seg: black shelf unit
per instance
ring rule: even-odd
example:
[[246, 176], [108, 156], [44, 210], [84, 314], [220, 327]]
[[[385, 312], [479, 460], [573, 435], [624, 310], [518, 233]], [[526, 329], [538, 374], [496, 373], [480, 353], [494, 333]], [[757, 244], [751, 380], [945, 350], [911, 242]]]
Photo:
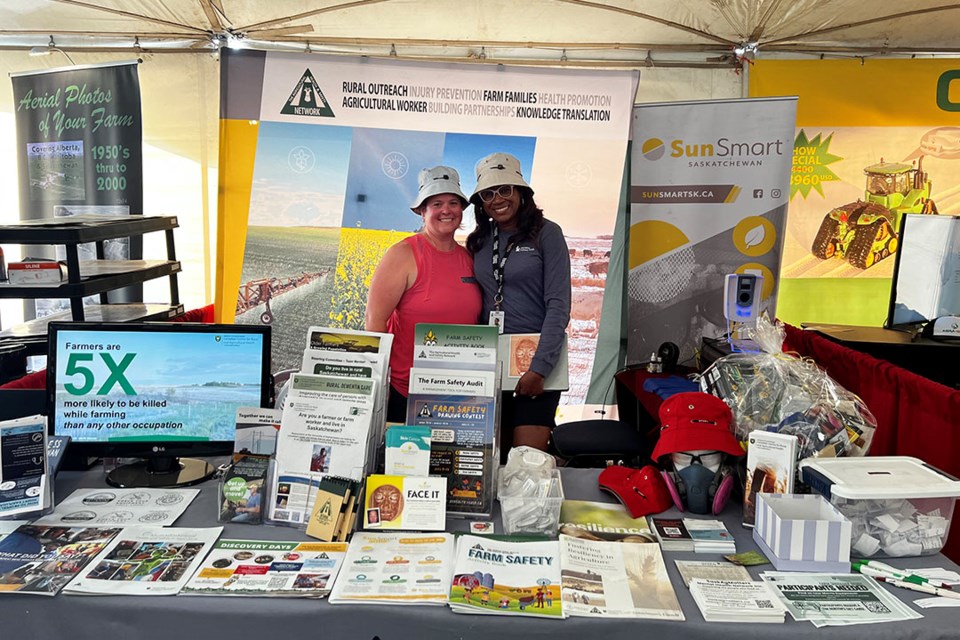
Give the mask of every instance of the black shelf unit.
[[[0, 338], [27, 339], [45, 336], [47, 324], [53, 319], [81, 321], [88, 319], [129, 321], [167, 318], [184, 313], [179, 298], [177, 275], [182, 267], [176, 257], [173, 230], [179, 226], [177, 216], [151, 216], [133, 215], [120, 218], [84, 216], [25, 221], [15, 225], [0, 225], [0, 243], [27, 245], [64, 245], [66, 253], [67, 281], [54, 285], [13, 285], [8, 282], [0, 283], [0, 298], [66, 298], [70, 300], [69, 318], [62, 313], [27, 322], [0, 333]], [[104, 261], [104, 240], [139, 235], [160, 231], [165, 232], [167, 260]], [[108, 304], [107, 292], [161, 277], [169, 277], [170, 305], [142, 304]], [[97, 260], [80, 262], [78, 244], [95, 243]], [[98, 294], [101, 304], [84, 306], [82, 298]]]

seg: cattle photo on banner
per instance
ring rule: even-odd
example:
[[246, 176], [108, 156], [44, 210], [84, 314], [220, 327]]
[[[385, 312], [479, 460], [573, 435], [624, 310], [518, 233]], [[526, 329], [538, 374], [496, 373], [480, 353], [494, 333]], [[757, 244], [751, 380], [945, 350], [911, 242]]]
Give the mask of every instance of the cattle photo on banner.
[[[20, 220], [83, 215], [119, 216], [143, 213], [142, 166], [142, 126], [140, 92], [137, 62], [75, 67], [12, 74], [16, 122]], [[142, 253], [142, 239], [135, 237], [104, 241], [105, 259], [139, 259]], [[41, 316], [67, 308], [69, 300], [36, 300], [36, 315]], [[139, 298], [140, 285], [110, 294], [112, 302]], [[95, 247], [80, 245], [80, 260], [96, 259]], [[31, 257], [44, 249], [31, 247]]]
[[[632, 106], [638, 79], [636, 72], [546, 70], [478, 65], [438, 64], [266, 52], [224, 50], [222, 60], [220, 194], [220, 244], [222, 269], [218, 276], [218, 311], [226, 322], [273, 323], [275, 367], [279, 370], [299, 368], [305, 331], [311, 324], [362, 329], [370, 279], [386, 248], [418, 230], [422, 219], [408, 209], [418, 190], [417, 176], [421, 169], [443, 164], [459, 171], [463, 191], [469, 195], [475, 187], [475, 162], [494, 151], [516, 155], [546, 217], [562, 227], [571, 254], [573, 287], [569, 351], [571, 389], [565, 402], [582, 403], [589, 385], [627, 148]], [[473, 208], [466, 209], [457, 239], [462, 243], [474, 225]]]
[[760, 61], [750, 71], [750, 95], [799, 95], [787, 231], [784, 247], [779, 315], [789, 323], [812, 322], [880, 326], [885, 322], [890, 298], [890, 281], [896, 260], [899, 226], [904, 214], [959, 214], [960, 205], [960, 62], [948, 59]]
[[758, 274], [763, 276], [761, 308], [773, 317], [788, 194], [796, 98], [686, 102], [635, 106], [631, 169], [630, 204], [631, 208], [627, 288], [628, 320], [628, 362], [644, 362], [666, 341], [680, 346], [680, 362], [690, 364], [704, 337], [717, 338], [727, 334], [723, 292], [727, 274]]

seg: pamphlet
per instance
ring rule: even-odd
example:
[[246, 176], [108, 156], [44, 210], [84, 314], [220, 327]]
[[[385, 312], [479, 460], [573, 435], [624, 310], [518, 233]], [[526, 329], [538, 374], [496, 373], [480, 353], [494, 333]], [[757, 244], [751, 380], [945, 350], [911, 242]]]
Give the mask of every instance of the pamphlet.
[[307, 489], [325, 475], [331, 474], [359, 480], [364, 476], [371, 437], [371, 422], [377, 385], [375, 380], [341, 378], [308, 374], [293, 374], [290, 389], [283, 411], [282, 424], [277, 444], [276, 463], [278, 475], [296, 478], [294, 483], [279, 481], [274, 484], [270, 497], [268, 514], [271, 520], [300, 524], [305, 523], [312, 508], [312, 493], [293, 491], [296, 487]]
[[230, 595], [245, 596], [326, 597], [332, 587], [347, 551], [347, 543], [240, 540], [220, 540], [214, 546], [200, 567], [183, 588], [180, 595]]
[[18, 527], [29, 522], [28, 520], [0, 520], [0, 541], [9, 534], [16, 530]]
[[280, 428], [282, 412], [278, 409], [251, 407], [239, 407], [236, 412], [236, 429], [234, 443], [234, 455], [253, 455], [269, 457], [275, 453], [278, 435]]
[[446, 604], [450, 589], [454, 552], [453, 535], [446, 533], [361, 532], [354, 533], [341, 570], [329, 598], [330, 603], [381, 604]]
[[683, 522], [688, 532], [694, 541], [694, 550], [698, 553], [736, 553], [735, 540], [721, 520], [711, 519], [683, 518]]
[[923, 617], [885, 590], [871, 577], [856, 573], [847, 574], [800, 573], [792, 572], [763, 572], [761, 576], [795, 620], [808, 620], [818, 627], [824, 626], [892, 622]]
[[683, 518], [669, 518], [651, 517], [650, 522], [661, 547], [665, 551], [694, 551], [694, 541], [686, 527]]
[[0, 422], [0, 517], [11, 517], [20, 514], [37, 513], [50, 506], [50, 501], [46, 468], [46, 418], [40, 414], [28, 417]]
[[744, 567], [727, 562], [707, 561], [696, 561], [674, 560], [685, 586], [689, 587], [692, 580], [696, 579], [726, 581], [748, 581], [752, 579], [749, 573]]
[[486, 325], [464, 325], [421, 323], [415, 326], [413, 364], [415, 368], [450, 369], [481, 371], [495, 371], [497, 364], [497, 353], [499, 332], [497, 327]]
[[0, 592], [14, 592], [45, 595], [55, 595], [96, 556], [121, 529], [53, 526], [37, 526], [32, 524], [21, 526], [0, 541]]
[[493, 396], [496, 390], [493, 371], [483, 371], [447, 370], [431, 368], [410, 368], [409, 394], [430, 394], [476, 396]]
[[747, 580], [725, 580], [696, 578], [689, 584], [691, 594], [707, 622], [783, 623], [785, 619], [785, 608], [764, 582]]
[[[524, 334], [504, 334], [499, 337], [499, 354], [501, 365], [501, 389], [506, 390], [511, 390], [515, 388], [520, 378], [529, 368], [539, 345], [540, 333], [526, 333]], [[565, 334], [557, 362], [550, 373], [544, 380], [544, 391], [567, 391], [569, 387], [568, 340]]]
[[260, 524], [263, 519], [263, 493], [269, 465], [269, 458], [253, 455], [235, 454], [234, 460], [225, 472], [219, 486], [220, 492], [220, 504], [219, 521], [252, 524]]
[[363, 353], [386, 354], [388, 358], [392, 345], [393, 335], [388, 333], [380, 333], [339, 328], [312, 326], [307, 331], [306, 349], [352, 353]]
[[153, 526], [138, 526], [123, 529], [80, 574], [64, 588], [64, 594], [101, 595], [174, 595], [179, 592], [210, 550], [222, 531], [222, 527], [204, 528], [180, 528]]
[[463, 535], [458, 539], [454, 573], [449, 599], [450, 607], [454, 612], [502, 615], [514, 615], [561, 619], [564, 615], [561, 597], [560, 543], [556, 541], [529, 542], [503, 541], [472, 535]]
[[366, 494], [364, 506], [364, 529], [434, 531], [444, 531], [446, 524], [446, 479], [438, 477], [383, 475], [369, 475], [366, 481]]
[[759, 430], [754, 430], [749, 435], [747, 457], [746, 485], [743, 506], [743, 526], [753, 527], [755, 523], [757, 493], [775, 493], [788, 494], [793, 492], [796, 470], [798, 441], [796, 436]]
[[57, 506], [53, 512], [37, 520], [34, 524], [74, 526], [108, 525], [119, 526], [129, 526], [143, 524], [165, 526], [173, 524], [200, 493], [200, 489], [130, 489], [111, 488], [107, 489], [77, 489]]
[[387, 429], [385, 441], [385, 474], [390, 475], [405, 475], [424, 476], [429, 474], [431, 441], [431, 428], [424, 426], [402, 425], [394, 425]]
[[50, 478], [55, 478], [63, 459], [66, 450], [71, 440], [71, 436], [47, 436], [47, 472]]
[[562, 575], [561, 579], [563, 607], [567, 615], [613, 618], [645, 618], [675, 620], [684, 620], [684, 616], [670, 581], [659, 546], [654, 544], [626, 544], [577, 538], [561, 535], [560, 539]]
[[493, 508], [494, 486], [494, 466], [499, 463], [494, 447], [496, 422], [496, 400], [492, 397], [469, 397], [457, 396], [411, 395], [408, 400], [407, 424], [431, 427], [430, 475], [447, 477], [447, 513], [489, 515]]
[[645, 518], [632, 518], [622, 505], [616, 504], [565, 499], [561, 505], [559, 525], [559, 533], [574, 537], [594, 540], [636, 543], [656, 543], [657, 539]]

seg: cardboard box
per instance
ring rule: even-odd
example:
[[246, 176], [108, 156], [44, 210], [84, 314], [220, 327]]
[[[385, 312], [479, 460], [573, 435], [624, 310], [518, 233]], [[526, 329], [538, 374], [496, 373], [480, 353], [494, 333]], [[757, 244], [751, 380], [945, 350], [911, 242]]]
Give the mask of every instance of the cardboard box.
[[66, 280], [66, 269], [62, 263], [54, 261], [25, 261], [21, 262], [11, 262], [7, 266], [9, 284], [14, 285], [59, 284]]
[[756, 522], [752, 537], [777, 570], [819, 572], [850, 573], [851, 523], [832, 504], [818, 494], [803, 495], [759, 493], [757, 497]]

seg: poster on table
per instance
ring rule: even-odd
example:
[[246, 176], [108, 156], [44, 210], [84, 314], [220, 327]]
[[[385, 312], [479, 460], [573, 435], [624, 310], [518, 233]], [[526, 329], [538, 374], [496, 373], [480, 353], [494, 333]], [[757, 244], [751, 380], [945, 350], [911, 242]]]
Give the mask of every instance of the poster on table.
[[[49, 217], [88, 215], [119, 216], [143, 213], [142, 166], [142, 121], [138, 70], [136, 61], [101, 65], [86, 65], [11, 74], [17, 136], [16, 149], [21, 220]], [[104, 240], [104, 258], [109, 259], [139, 259], [142, 254], [142, 240], [138, 237]], [[66, 300], [37, 300], [37, 315], [42, 316], [69, 307]], [[91, 243], [79, 247], [81, 261], [97, 259], [95, 246]], [[30, 256], [37, 256], [41, 248], [32, 248]], [[65, 255], [49, 255], [50, 258], [64, 259]], [[129, 298], [134, 288], [124, 294]]]
[[799, 95], [791, 180], [788, 222], [785, 236], [778, 311], [781, 318], [789, 323], [816, 322], [881, 326], [887, 316], [891, 278], [899, 244], [898, 229], [903, 213], [960, 214], [960, 64], [955, 60], [941, 59], [759, 61], [750, 69], [751, 96]]
[[[444, 163], [459, 170], [463, 192], [473, 192], [476, 161], [497, 150], [517, 156], [546, 216], [562, 226], [572, 255], [573, 293], [570, 332], [571, 390], [566, 402], [581, 402], [589, 385], [611, 244], [621, 187], [632, 106], [638, 80], [636, 72], [527, 69], [518, 67], [422, 63], [268, 52], [222, 52], [220, 215], [222, 269], [218, 275], [218, 311], [240, 323], [273, 322], [273, 351], [278, 369], [299, 367], [304, 333], [312, 323], [355, 329], [363, 328], [367, 289], [374, 270], [386, 248], [418, 230], [422, 221], [408, 209], [417, 191], [419, 169]], [[463, 241], [474, 225], [473, 208], [468, 208], [458, 240]]]
[[647, 361], [663, 342], [675, 342], [680, 348], [680, 363], [690, 360], [699, 348], [702, 337], [715, 338], [728, 333], [723, 306], [724, 281], [728, 274], [758, 274], [763, 276], [761, 308], [773, 316], [776, 308], [776, 288], [788, 194], [796, 104], [796, 98], [773, 98], [760, 100], [728, 100], [648, 104], [635, 107], [630, 186], [630, 228], [627, 288], [628, 320], [628, 362]]

